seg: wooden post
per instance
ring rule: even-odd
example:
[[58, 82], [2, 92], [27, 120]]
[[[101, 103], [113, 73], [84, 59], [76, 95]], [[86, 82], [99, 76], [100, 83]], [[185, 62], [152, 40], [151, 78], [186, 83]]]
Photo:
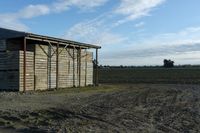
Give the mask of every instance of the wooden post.
[[96, 66], [96, 71], [95, 74], [96, 72], [95, 77], [95, 85], [98, 86], [99, 85], [98, 80], [98, 49], [96, 49], [96, 64], [95, 62]]
[[59, 43], [57, 43], [56, 54], [56, 89], [60, 88], [59, 87], [59, 63], [58, 65], [59, 61], [59, 53], [58, 55], [59, 51]]
[[23, 49], [24, 50], [23, 55], [23, 91], [26, 91], [26, 48], [27, 50], [26, 45], [26, 38], [24, 38], [24, 42]]
[[76, 62], [77, 61], [76, 69], [77, 69], [76, 75], [77, 79], [76, 81], [77, 83], [76, 83], [78, 87], [78, 83], [79, 80], [78, 78], [79, 78], [78, 74], [79, 76], [79, 51], [77, 47], [76, 51], [77, 55], [76, 59], [77, 58]]
[[85, 49], [85, 54], [86, 52], [85, 59], [85, 86], [87, 86], [87, 49]]
[[34, 92], [36, 89], [36, 75], [35, 71], [36, 67], [36, 59], [35, 61], [36, 53], [36, 45], [34, 45], [34, 62], [33, 60], [34, 64], [34, 67], [33, 65], [34, 68], [33, 67], [34, 70]]
[[51, 89], [51, 57], [52, 59], [51, 54], [51, 50], [53, 49], [52, 46], [52, 44], [51, 46], [49, 42], [48, 46], [47, 59], [47, 88], [50, 89]]
[[80, 46], [79, 53], [79, 88], [81, 85], [81, 48]]
[[75, 87], [75, 47], [73, 47], [73, 59], [72, 57], [73, 61], [73, 87]]

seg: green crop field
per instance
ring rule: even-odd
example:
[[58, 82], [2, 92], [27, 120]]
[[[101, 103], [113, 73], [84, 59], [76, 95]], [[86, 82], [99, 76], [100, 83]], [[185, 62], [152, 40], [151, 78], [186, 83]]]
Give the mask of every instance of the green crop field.
[[200, 68], [101, 68], [99, 71], [99, 82], [102, 83], [168, 83], [175, 84], [173, 83], [184, 84], [200, 84]]

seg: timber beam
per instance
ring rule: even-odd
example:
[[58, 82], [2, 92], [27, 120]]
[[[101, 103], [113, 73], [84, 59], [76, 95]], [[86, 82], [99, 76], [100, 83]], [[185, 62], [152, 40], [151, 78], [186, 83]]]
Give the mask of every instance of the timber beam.
[[25, 93], [26, 89], [26, 56], [27, 44], [27, 40], [25, 36], [24, 40], [23, 49], [23, 90]]
[[96, 56], [95, 69], [96, 67], [95, 72], [95, 86], [98, 86], [99, 85], [98, 78], [99, 74], [98, 73], [98, 49], [96, 49]]

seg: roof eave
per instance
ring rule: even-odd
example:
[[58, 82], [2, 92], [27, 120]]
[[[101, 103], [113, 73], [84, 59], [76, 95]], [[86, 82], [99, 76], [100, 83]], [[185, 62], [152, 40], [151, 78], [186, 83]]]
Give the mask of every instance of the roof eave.
[[54, 41], [58, 43], [70, 44], [75, 45], [78, 47], [85, 47], [90, 48], [101, 49], [101, 46], [95, 45], [84, 43], [74, 41], [62, 39], [53, 37], [51, 37], [40, 35], [29, 33], [28, 34], [27, 32], [26, 37], [37, 38], [39, 38], [43, 40], [49, 40]]

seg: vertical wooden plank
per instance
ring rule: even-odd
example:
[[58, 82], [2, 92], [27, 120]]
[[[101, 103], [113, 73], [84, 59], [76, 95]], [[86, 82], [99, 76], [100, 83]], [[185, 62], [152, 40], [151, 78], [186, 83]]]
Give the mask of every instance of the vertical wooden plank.
[[36, 53], [36, 48], [34, 44], [34, 51], [33, 49], [34, 55], [34, 62], [33, 60], [34, 66], [33, 65], [34, 69], [33, 67], [34, 71], [34, 92], [36, 89], [36, 74], [35, 70], [36, 66], [35, 68], [36, 63], [35, 59], [36, 55], [35, 51]]
[[[25, 91], [30, 90], [34, 90], [34, 53], [31, 51], [26, 51], [26, 79], [25, 77], [26, 82], [25, 87]], [[20, 60], [21, 60], [19, 65], [20, 71], [20, 87], [22, 87], [22, 91], [24, 91], [24, 78], [23, 80], [24, 74], [24, 51], [19, 51]], [[30, 45], [27, 45], [26, 49], [27, 48], [28, 50], [28, 46], [30, 50]]]
[[96, 70], [95, 79], [96, 77], [95, 83], [96, 81], [95, 85], [98, 86], [98, 49], [96, 49]]
[[85, 86], [87, 86], [87, 50], [85, 50], [85, 55], [86, 53], [85, 58]]
[[24, 38], [24, 43], [23, 48], [24, 46], [23, 50], [24, 48], [23, 61], [23, 69], [24, 67], [23, 72], [23, 84], [24, 82], [23, 91], [27, 90], [26, 89], [26, 38]]
[[78, 86], [79, 76], [78, 77], [79, 73], [79, 50], [77, 49], [76, 48], [77, 60], [76, 66], [77, 68], [76, 81], [76, 86]]
[[51, 58], [52, 51], [51, 53], [53, 47], [49, 44], [48, 45], [47, 59], [47, 89], [51, 89], [51, 63], [52, 65], [51, 60], [52, 56]]
[[81, 46], [79, 49], [79, 88], [81, 85]]
[[73, 87], [75, 87], [75, 47], [73, 47]]
[[56, 89], [60, 88], [59, 87], [59, 83], [58, 85], [59, 81], [59, 65], [58, 67], [59, 59], [59, 43], [57, 43], [56, 52]]
[[48, 51], [48, 47], [49, 46], [45, 45], [36, 44], [35, 47], [36, 45], [36, 49], [35, 53], [36, 51], [35, 55], [36, 53], [35, 60], [35, 70], [36, 76], [35, 74], [36, 80], [36, 90], [46, 90], [48, 87], [48, 82], [47, 78], [48, 80], [47, 72], [48, 68], [47, 63], [48, 58], [47, 57], [48, 53], [47, 55]]

